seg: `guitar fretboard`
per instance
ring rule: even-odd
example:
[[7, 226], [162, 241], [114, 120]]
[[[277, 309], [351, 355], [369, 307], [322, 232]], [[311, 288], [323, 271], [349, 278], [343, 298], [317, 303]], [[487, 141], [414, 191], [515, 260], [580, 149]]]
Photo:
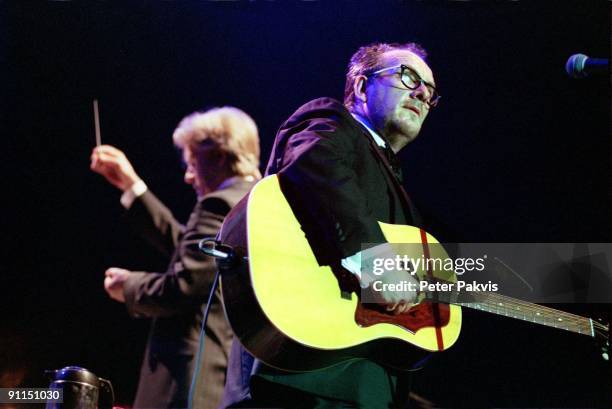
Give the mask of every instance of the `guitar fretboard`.
[[592, 320], [591, 319], [536, 304], [528, 303], [515, 299], [501, 295], [492, 293], [480, 293], [475, 296], [475, 300], [471, 302], [463, 302], [457, 304], [467, 307], [491, 313], [547, 326], [595, 337], [595, 333]]
[[556, 328], [594, 337], [599, 324], [591, 319], [540, 305], [526, 302], [496, 293], [486, 292], [450, 293], [428, 293], [427, 298], [435, 301], [457, 305], [525, 321]]

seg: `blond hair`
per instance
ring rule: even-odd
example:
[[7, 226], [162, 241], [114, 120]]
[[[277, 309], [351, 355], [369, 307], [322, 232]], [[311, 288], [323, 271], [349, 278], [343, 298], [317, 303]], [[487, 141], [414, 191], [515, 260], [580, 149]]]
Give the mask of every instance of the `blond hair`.
[[236, 175], [261, 177], [259, 169], [259, 157], [260, 153], [258, 131], [254, 120], [247, 114], [238, 108], [226, 106], [208, 110], [204, 112], [195, 112], [182, 119], [173, 134], [173, 140], [176, 146], [182, 149], [186, 146], [193, 146], [206, 141], [214, 143], [219, 150], [225, 152], [229, 156], [232, 170]]

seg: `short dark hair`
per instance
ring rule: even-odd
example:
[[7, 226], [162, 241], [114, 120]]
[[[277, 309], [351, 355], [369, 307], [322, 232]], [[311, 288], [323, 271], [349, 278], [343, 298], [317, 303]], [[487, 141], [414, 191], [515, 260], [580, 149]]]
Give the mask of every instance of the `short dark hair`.
[[354, 106], [354, 84], [357, 76], [366, 75], [380, 68], [385, 68], [379, 66], [381, 55], [388, 51], [397, 50], [407, 50], [412, 52], [424, 60], [427, 58], [427, 51], [419, 44], [412, 42], [403, 44], [399, 43], [373, 43], [359, 48], [352, 56], [349, 62], [346, 76], [346, 80], [344, 96], [344, 104], [350, 112]]

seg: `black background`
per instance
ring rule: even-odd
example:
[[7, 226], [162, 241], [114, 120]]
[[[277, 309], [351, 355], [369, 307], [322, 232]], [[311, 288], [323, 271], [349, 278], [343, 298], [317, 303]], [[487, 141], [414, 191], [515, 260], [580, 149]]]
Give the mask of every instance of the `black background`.
[[[431, 113], [419, 138], [402, 152], [407, 190], [419, 205], [465, 241], [520, 242], [611, 242], [610, 181], [609, 80], [606, 76], [574, 81], [563, 72], [566, 59], [575, 52], [604, 57], [610, 54], [610, 10], [606, 1], [464, 3], [460, 2], [340, 1], [112, 2], [1, 2], [1, 43], [3, 135], [1, 166], [5, 206], [2, 219], [3, 251], [0, 280], [0, 360], [4, 374], [26, 369], [22, 386], [43, 386], [42, 369], [77, 364], [113, 381], [121, 404], [131, 403], [149, 323], [129, 319], [123, 306], [108, 299], [102, 285], [104, 270], [110, 266], [157, 271], [166, 264], [122, 224], [118, 192], [88, 168], [94, 138], [92, 98], [100, 99], [102, 141], [123, 149], [150, 188], [184, 221], [195, 199], [190, 187], [183, 184], [179, 157], [170, 137], [180, 118], [193, 111], [226, 104], [238, 106], [254, 117], [260, 128], [263, 169], [278, 126], [301, 104], [320, 95], [342, 98], [346, 63], [357, 47], [375, 41], [419, 41], [430, 53], [429, 61], [443, 97], [440, 106]], [[462, 337], [449, 351], [436, 355], [415, 381], [414, 390], [441, 406], [609, 406], [612, 383], [589, 338], [484, 314], [465, 312]], [[566, 305], [565, 309], [595, 316], [606, 312], [606, 305]]]

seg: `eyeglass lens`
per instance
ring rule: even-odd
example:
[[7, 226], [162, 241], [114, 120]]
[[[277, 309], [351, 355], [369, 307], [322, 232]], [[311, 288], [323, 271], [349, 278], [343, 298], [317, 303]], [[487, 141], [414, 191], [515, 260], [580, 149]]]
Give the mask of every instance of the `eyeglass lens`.
[[439, 97], [435, 88], [430, 85], [423, 82], [419, 75], [415, 71], [410, 68], [406, 66], [402, 66], [401, 81], [407, 88], [411, 89], [415, 89], [419, 87], [421, 83], [424, 83], [428, 91], [429, 95], [429, 98], [427, 102], [430, 106], [435, 106]]

